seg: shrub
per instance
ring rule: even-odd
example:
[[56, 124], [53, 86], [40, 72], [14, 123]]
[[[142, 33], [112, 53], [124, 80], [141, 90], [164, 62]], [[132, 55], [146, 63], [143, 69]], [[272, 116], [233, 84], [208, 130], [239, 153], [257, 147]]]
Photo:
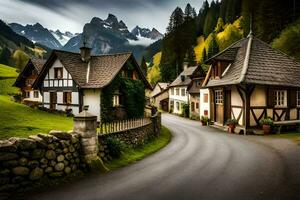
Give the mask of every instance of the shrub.
[[226, 125], [229, 125], [227, 126], [232, 125], [237, 125], [238, 123], [239, 122], [235, 119], [229, 119], [228, 121], [227, 119]]
[[192, 114], [190, 118], [193, 120], [195, 120], [199, 121], [200, 119], [201, 118], [197, 115]]
[[115, 137], [111, 137], [107, 138], [107, 145], [110, 155], [114, 158], [119, 158], [122, 154], [122, 152], [126, 149], [126, 145], [119, 139]]
[[206, 123], [206, 125], [209, 121], [209, 118], [206, 116], [201, 116], [201, 121], [202, 123]]
[[189, 104], [185, 103], [183, 104], [182, 105], [182, 112], [181, 116], [184, 117], [189, 117]]
[[265, 125], [269, 125], [272, 126], [273, 124], [273, 120], [269, 117], [261, 120], [260, 119], [260, 124], [261, 126]]

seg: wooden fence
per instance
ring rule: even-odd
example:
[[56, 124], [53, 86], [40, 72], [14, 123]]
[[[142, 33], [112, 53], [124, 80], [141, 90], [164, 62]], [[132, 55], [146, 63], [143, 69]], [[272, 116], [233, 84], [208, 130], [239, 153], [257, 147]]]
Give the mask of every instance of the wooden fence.
[[120, 121], [118, 121], [107, 123], [101, 123], [100, 127], [100, 131], [99, 134], [107, 134], [111, 133], [120, 132], [124, 131], [141, 127], [149, 124], [152, 123], [151, 119], [149, 118], [142, 118], [138, 119], [132, 119]]

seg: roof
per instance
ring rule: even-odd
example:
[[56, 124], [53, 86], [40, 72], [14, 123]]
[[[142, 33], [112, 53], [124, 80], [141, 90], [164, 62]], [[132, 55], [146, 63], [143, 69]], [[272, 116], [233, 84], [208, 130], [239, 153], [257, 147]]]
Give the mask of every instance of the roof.
[[42, 59], [33, 58], [30, 60], [38, 72], [39, 74], [41, 72], [43, 67], [46, 62], [46, 60]]
[[166, 83], [160, 82], [156, 84], [162, 89], [160, 90], [164, 90], [168, 88], [166, 87], [168, 87], [170, 83]]
[[[191, 83], [188, 88], [188, 92], [191, 94], [196, 94], [200, 93], [200, 88], [201, 90], [202, 83], [205, 77], [200, 77], [202, 78], [197, 78], [193, 79]], [[198, 86], [197, 87], [196, 81], [200, 81], [200, 85]]]
[[[22, 71], [17, 78], [13, 86], [20, 87], [24, 84], [25, 79], [30, 75], [27, 74], [31, 74], [33, 70], [34, 69], [36, 69], [38, 73], [39, 74], [40, 74], [43, 67], [46, 62], [46, 60], [34, 58], [31, 58], [27, 63], [23, 70]], [[34, 68], [32, 68], [33, 66]]]
[[[194, 72], [195, 72], [198, 67], [199, 66], [195, 66], [193, 67], [189, 67], [182, 72], [169, 86], [169, 87], [184, 86], [188, 86], [191, 82], [192, 81], [190, 77], [191, 76], [192, 76]], [[181, 78], [182, 76], [185, 76], [185, 78], [183, 82]]]
[[[255, 84], [281, 86], [300, 87], [300, 62], [279, 51], [272, 48], [266, 43], [251, 35], [237, 42], [207, 61], [209, 63], [215, 60], [231, 60], [231, 63], [228, 67], [227, 71], [221, 79], [208, 80], [206, 87], [212, 87], [217, 86], [239, 84], [243, 83], [248, 84]], [[234, 52], [236, 52], [234, 58], [232, 60]]]
[[[83, 62], [79, 53], [76, 53], [58, 50], [54, 50], [51, 55], [44, 68], [42, 73], [47, 71], [48, 67], [50, 67], [52, 62], [57, 58], [71, 75], [73, 79], [79, 87], [84, 88], [102, 88], [108, 85], [115, 78], [127, 61], [131, 59], [137, 68], [147, 88], [152, 89], [151, 85], [150, 85], [136, 61], [131, 53], [124, 53], [112, 54], [106, 55], [92, 56], [89, 62]], [[39, 84], [45, 75], [45, 73], [40, 76], [35, 84]]]

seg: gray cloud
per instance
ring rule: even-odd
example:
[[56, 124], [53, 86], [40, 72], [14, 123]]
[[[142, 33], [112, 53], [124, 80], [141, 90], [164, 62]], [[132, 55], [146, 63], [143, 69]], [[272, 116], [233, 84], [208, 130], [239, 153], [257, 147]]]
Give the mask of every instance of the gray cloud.
[[201, 7], [203, 0], [0, 0], [0, 12], [3, 19], [9, 22], [18, 22], [23, 24], [39, 22], [50, 29], [59, 29], [65, 31], [69, 30], [73, 32], [81, 32], [83, 26], [95, 16], [102, 18], [106, 18], [109, 13], [115, 14], [118, 18], [126, 23], [130, 29], [137, 25], [150, 28], [154, 27], [164, 33], [171, 13], [177, 6], [184, 7], [187, 3], [191, 3], [197, 10]]

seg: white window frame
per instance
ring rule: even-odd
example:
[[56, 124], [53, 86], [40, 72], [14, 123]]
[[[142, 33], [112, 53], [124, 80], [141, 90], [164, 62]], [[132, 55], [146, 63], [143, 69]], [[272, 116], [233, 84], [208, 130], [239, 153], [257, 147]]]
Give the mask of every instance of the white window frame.
[[180, 103], [178, 102], [176, 102], [176, 107], [177, 111], [180, 111]]
[[185, 88], [181, 88], [181, 96], [185, 97], [186, 96], [186, 92]]
[[174, 89], [176, 90], [176, 96], [179, 96], [180, 94], [180, 89], [178, 88]]
[[275, 103], [275, 107], [287, 107], [287, 90], [275, 90], [274, 93], [275, 100], [274, 98]]
[[118, 107], [120, 105], [119, 102], [119, 95], [114, 95], [113, 98], [113, 107]]
[[215, 90], [215, 104], [220, 105], [224, 104], [223, 103], [223, 90]]
[[297, 107], [300, 107], [300, 91], [297, 91], [297, 100], [296, 98]]
[[175, 94], [174, 89], [175, 88], [171, 88], [171, 95], [174, 95]]
[[36, 89], [33, 93], [34, 98], [39, 98], [39, 91], [37, 90]]

